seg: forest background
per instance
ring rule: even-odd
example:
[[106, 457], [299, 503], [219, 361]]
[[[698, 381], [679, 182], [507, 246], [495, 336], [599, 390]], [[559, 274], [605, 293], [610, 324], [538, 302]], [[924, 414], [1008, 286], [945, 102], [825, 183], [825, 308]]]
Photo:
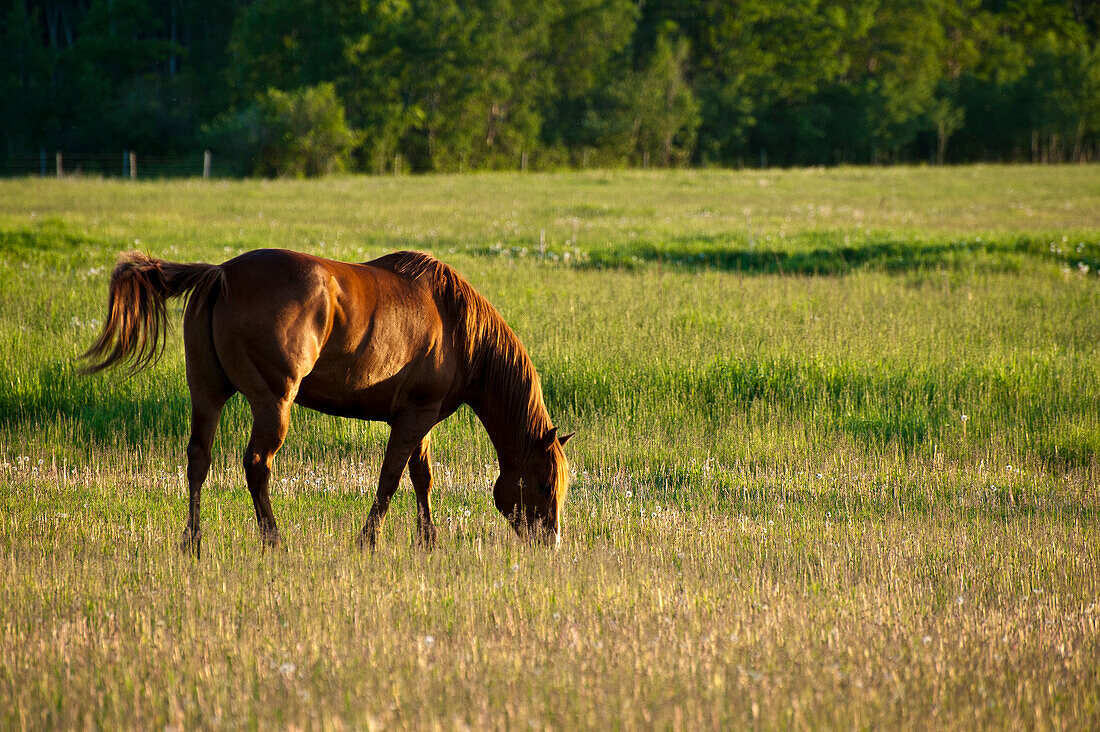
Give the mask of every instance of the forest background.
[[340, 170], [372, 172], [627, 166], [742, 166], [985, 161], [1084, 161], [1100, 159], [1100, 4], [1078, 0], [740, 0], [250, 0], [2, 0], [0, 17], [0, 160], [52, 158], [55, 150], [176, 155], [209, 149], [236, 174], [311, 175]]

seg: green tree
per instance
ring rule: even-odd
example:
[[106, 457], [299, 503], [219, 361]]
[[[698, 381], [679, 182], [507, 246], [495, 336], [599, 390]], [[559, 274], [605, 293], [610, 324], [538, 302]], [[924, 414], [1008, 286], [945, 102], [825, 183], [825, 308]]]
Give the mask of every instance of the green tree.
[[540, 73], [548, 82], [540, 92], [540, 114], [543, 120], [542, 141], [546, 146], [569, 149], [576, 164], [585, 164], [595, 151], [597, 161], [605, 164], [628, 157], [631, 120], [621, 118], [621, 105], [615, 96], [622, 81], [631, 75], [633, 56], [632, 42], [639, 15], [638, 4], [631, 0], [560, 0], [552, 4], [544, 3], [542, 7], [550, 13], [547, 20], [548, 37]]
[[238, 113], [225, 115], [208, 129], [208, 140], [216, 150], [234, 155], [243, 154], [248, 161], [248, 172], [269, 177], [317, 177], [346, 169], [350, 153], [359, 138], [347, 125], [344, 110], [332, 84], [323, 84], [287, 92], [272, 88], [258, 95], [250, 106]]
[[936, 134], [936, 162], [942, 165], [945, 161], [948, 142], [951, 136], [961, 128], [965, 119], [965, 108], [954, 105], [948, 95], [942, 95], [930, 100], [926, 112], [929, 123], [934, 127]]
[[845, 41], [869, 23], [858, 2], [844, 3], [833, 0], [811, 0], [801, 3], [780, 3], [764, 0], [729, 3], [718, 0], [660, 1], [646, 4], [646, 16], [640, 25], [638, 46], [655, 46], [662, 22], [673, 20], [691, 43], [692, 85], [701, 101], [700, 158], [730, 163], [753, 153], [750, 148], [771, 149], [780, 160], [788, 150], [798, 157], [797, 149], [807, 147], [823, 136], [822, 127], [828, 121], [814, 95], [849, 66]]
[[461, 4], [455, 0], [410, 0], [390, 4], [378, 24], [351, 44], [348, 55], [354, 70], [348, 75], [347, 92], [354, 119], [361, 119], [373, 160], [385, 159], [392, 152], [406, 158], [417, 170], [446, 170], [518, 164], [520, 153], [538, 148], [542, 120], [539, 111], [546, 88], [542, 63], [548, 43], [547, 14], [539, 11], [539, 4], [508, 0], [483, 0]]
[[689, 44], [685, 38], [671, 39], [671, 31], [666, 31], [658, 37], [653, 53], [645, 68], [631, 77], [625, 88], [628, 92], [627, 107], [633, 119], [634, 145], [646, 166], [655, 158], [662, 167], [687, 162], [693, 152], [700, 119], [698, 102], [685, 78], [685, 70], [689, 56]]
[[57, 52], [36, 42], [36, 33], [40, 25], [39, 11], [31, 11], [24, 2], [12, 3], [0, 20], [0, 96], [5, 102], [0, 107], [0, 135], [6, 149], [0, 150], [0, 154], [11, 154], [43, 144], [41, 137], [43, 129], [49, 126], [52, 72], [57, 60]]
[[236, 93], [234, 101], [248, 100], [270, 88], [289, 90], [326, 82], [335, 83], [348, 73], [345, 52], [348, 45], [363, 32], [367, 15], [363, 13], [359, 0], [255, 0], [243, 7], [234, 24], [232, 36], [229, 42], [230, 62], [228, 71]]
[[205, 124], [224, 131], [233, 118], [240, 132], [266, 125], [259, 103], [272, 88], [289, 94], [330, 83], [346, 115], [345, 126], [363, 131], [347, 165], [361, 170], [451, 170], [517, 166], [529, 157], [536, 164], [732, 164], [766, 159], [773, 164], [982, 159], [1082, 160], [1100, 157], [1100, 5], [1074, 0], [688, 0], [253, 0], [233, 4], [214, 0], [8, 0], [0, 9], [0, 154], [16, 155], [43, 148], [112, 153], [131, 147], [144, 152], [194, 151]]

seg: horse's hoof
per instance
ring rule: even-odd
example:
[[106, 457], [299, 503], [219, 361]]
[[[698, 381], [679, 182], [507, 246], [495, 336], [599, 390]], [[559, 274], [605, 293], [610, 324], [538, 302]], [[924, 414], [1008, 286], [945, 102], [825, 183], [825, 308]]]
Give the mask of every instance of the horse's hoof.
[[363, 531], [357, 535], [355, 540], [356, 546], [359, 551], [374, 551], [377, 541], [377, 535], [371, 532]]
[[179, 548], [182, 553], [193, 558], [199, 559], [201, 555], [201, 535], [193, 535], [189, 531], [185, 531], [184, 535], [179, 544]]
[[437, 540], [437, 532], [434, 526], [427, 530], [419, 532], [417, 538], [417, 545], [426, 551], [431, 551], [436, 548]]

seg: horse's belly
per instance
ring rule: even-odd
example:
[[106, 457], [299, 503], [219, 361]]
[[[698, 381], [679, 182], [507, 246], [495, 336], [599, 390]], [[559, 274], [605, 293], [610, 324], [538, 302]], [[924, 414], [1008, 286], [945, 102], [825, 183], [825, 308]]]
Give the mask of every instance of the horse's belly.
[[364, 378], [363, 374], [356, 374], [354, 379], [328, 374], [314, 372], [301, 381], [296, 401], [303, 406], [330, 414], [376, 420], [384, 420], [391, 417], [401, 388], [396, 375], [388, 377]]
[[347, 368], [343, 365], [318, 363], [317, 368], [301, 382], [296, 401], [303, 406], [333, 415], [380, 421], [386, 421], [407, 408], [441, 401], [446, 390], [445, 379], [433, 368], [426, 368], [426, 364], [409, 363], [395, 372], [391, 369]]
[[336, 416], [355, 418], [374, 421], [389, 421], [392, 416], [390, 404], [380, 399], [370, 398], [361, 394], [356, 395], [352, 398], [338, 399], [328, 395], [300, 391], [295, 400], [296, 403], [309, 409]]

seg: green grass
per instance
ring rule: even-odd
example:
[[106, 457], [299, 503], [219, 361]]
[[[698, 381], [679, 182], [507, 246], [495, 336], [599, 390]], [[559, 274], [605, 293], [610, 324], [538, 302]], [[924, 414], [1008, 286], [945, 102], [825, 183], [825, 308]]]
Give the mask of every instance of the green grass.
[[[0, 568], [0, 727], [398, 726], [668, 727], [1093, 727], [1100, 721], [1100, 522], [1100, 354], [1100, 169], [1093, 167], [979, 167], [340, 179], [311, 182], [0, 181]], [[518, 546], [489, 499], [496, 457], [476, 419], [464, 408], [434, 432], [440, 548], [430, 555], [414, 549], [412, 491], [400, 491], [375, 556], [355, 552], [351, 539], [366, 518], [386, 436], [386, 428], [297, 410], [276, 469], [274, 502], [287, 549], [262, 554], [239, 464], [249, 425], [248, 408], [235, 397], [223, 417], [204, 501], [205, 557], [195, 564], [174, 549], [186, 515], [183, 474], [188, 408], [178, 327], [157, 367], [137, 376], [79, 377], [72, 361], [96, 335], [114, 256], [129, 247], [179, 261], [220, 261], [257, 246], [283, 246], [358, 261], [401, 247], [425, 248], [456, 267], [499, 308], [533, 354], [555, 423], [579, 433], [568, 449], [575, 473], [560, 552]]]

